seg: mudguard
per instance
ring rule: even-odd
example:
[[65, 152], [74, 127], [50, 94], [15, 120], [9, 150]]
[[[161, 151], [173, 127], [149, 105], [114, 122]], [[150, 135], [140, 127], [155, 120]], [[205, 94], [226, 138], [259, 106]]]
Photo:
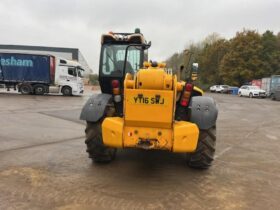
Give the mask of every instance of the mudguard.
[[88, 100], [84, 106], [81, 112], [80, 117], [81, 120], [85, 120], [89, 122], [97, 122], [104, 114], [105, 108], [112, 96], [109, 94], [102, 94], [102, 93], [100, 94], [92, 95]]
[[201, 96], [195, 96], [197, 97], [192, 97], [189, 108], [191, 109], [191, 112], [190, 121], [196, 124], [199, 128], [200, 129], [205, 129], [205, 130], [210, 128], [216, 124], [216, 122], [218, 114], [218, 110], [215, 102], [213, 98], [209, 97]]

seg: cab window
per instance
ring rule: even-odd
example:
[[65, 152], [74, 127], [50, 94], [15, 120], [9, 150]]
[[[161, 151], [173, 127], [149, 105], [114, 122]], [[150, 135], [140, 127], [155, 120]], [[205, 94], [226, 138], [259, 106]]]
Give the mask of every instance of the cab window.
[[76, 77], [77, 76], [76, 69], [73, 67], [68, 67], [68, 74]]
[[104, 76], [119, 76], [117, 77], [123, 76], [123, 71], [125, 63], [125, 55], [126, 49], [128, 49], [127, 53], [126, 68], [126, 72], [124, 73], [129, 73], [133, 74], [140, 68], [141, 56], [141, 50], [135, 47], [131, 47], [127, 48], [129, 46], [127, 45], [105, 45], [103, 48], [101, 74]]

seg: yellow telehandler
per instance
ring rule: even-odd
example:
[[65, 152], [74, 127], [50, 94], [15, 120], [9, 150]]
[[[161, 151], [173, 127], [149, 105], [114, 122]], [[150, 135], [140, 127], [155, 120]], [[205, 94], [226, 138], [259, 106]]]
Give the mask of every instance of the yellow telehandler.
[[[87, 152], [94, 162], [100, 163], [109, 162], [115, 158], [117, 148], [138, 148], [148, 150], [155, 149], [188, 154], [187, 163], [190, 167], [197, 168], [208, 168], [214, 159], [216, 136], [216, 122], [218, 111], [213, 98], [202, 96], [204, 91], [193, 85], [190, 79], [189, 82], [179, 81], [176, 75], [173, 75], [171, 71], [167, 70], [164, 63], [148, 62], [148, 49], [152, 43], [147, 43], [143, 35], [138, 28], [134, 33], [116, 33], [110, 32], [101, 36], [101, 50], [99, 72], [99, 81], [102, 93], [91, 96], [84, 106], [81, 113], [80, 119], [84, 120], [88, 123], [85, 130], [86, 138]], [[198, 76], [193, 74], [195, 78]]]

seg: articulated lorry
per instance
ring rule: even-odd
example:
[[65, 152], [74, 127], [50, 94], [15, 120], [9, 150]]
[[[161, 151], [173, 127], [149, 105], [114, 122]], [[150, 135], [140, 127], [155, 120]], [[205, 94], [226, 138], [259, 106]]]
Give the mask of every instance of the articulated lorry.
[[84, 70], [78, 62], [68, 60], [51, 55], [5, 52], [0, 52], [0, 85], [8, 89], [13, 88], [24, 94], [32, 94], [41, 95], [49, 93], [61, 93], [66, 96], [77, 95], [83, 94], [84, 89], [82, 77]]

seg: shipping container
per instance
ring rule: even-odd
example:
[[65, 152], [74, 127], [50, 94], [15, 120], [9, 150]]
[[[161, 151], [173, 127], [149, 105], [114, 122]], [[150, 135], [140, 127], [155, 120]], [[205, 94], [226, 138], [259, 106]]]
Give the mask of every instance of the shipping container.
[[274, 100], [276, 93], [276, 91], [278, 96], [278, 92], [280, 88], [280, 75], [273, 75], [271, 76], [270, 89], [270, 95]]
[[262, 78], [261, 83], [261, 89], [265, 90], [266, 91], [266, 95], [269, 96], [270, 96], [270, 86], [271, 78], [269, 77], [265, 78]]
[[254, 86], [258, 86], [260, 89], [262, 85], [262, 80], [260, 79], [256, 79], [258, 80], [252, 80], [251, 85]]

